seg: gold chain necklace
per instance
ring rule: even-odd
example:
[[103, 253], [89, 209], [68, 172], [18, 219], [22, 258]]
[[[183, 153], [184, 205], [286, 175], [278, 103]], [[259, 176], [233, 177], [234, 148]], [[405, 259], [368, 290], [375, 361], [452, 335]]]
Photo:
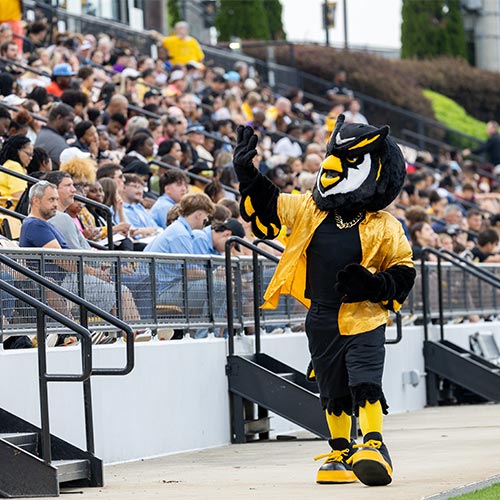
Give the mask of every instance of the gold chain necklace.
[[352, 227], [356, 225], [364, 216], [364, 211], [360, 211], [351, 221], [344, 221], [341, 216], [337, 211], [334, 211], [334, 215], [335, 221], [336, 224], [339, 229], [347, 229]]

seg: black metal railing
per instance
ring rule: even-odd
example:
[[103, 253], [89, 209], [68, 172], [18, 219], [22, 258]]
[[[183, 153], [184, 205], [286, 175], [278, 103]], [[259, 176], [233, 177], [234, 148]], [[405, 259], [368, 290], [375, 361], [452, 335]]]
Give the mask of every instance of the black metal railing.
[[[78, 305], [80, 309], [80, 324], [76, 323], [37, 299], [20, 290], [7, 282], [0, 280], [0, 288], [13, 296], [35, 308], [37, 316], [37, 336], [39, 367], [40, 405], [42, 427], [42, 457], [46, 462], [51, 462], [50, 430], [48, 400], [48, 382], [83, 381], [85, 425], [87, 451], [93, 454], [95, 450], [90, 377], [94, 375], [105, 375], [118, 376], [125, 375], [131, 372], [134, 366], [134, 333], [131, 327], [119, 319], [87, 301], [70, 292], [48, 279], [4, 255], [0, 254], [0, 263], [4, 266], [40, 285], [44, 290], [48, 289], [74, 304]], [[82, 356], [82, 374], [47, 374], [46, 344], [46, 316], [50, 317], [81, 336]], [[93, 368], [92, 363], [92, 344], [90, 332], [88, 328], [88, 312], [96, 315], [124, 332], [127, 338], [126, 349], [126, 361], [123, 368]]]
[[[425, 247], [422, 252], [421, 265], [421, 273], [422, 285], [421, 290], [423, 319], [425, 340], [429, 340], [429, 325], [432, 320], [432, 306], [435, 305], [431, 299], [430, 272], [435, 270], [436, 276], [438, 314], [437, 318], [440, 332], [440, 339], [444, 341], [445, 312], [450, 312], [450, 307], [445, 311], [444, 296], [443, 261], [458, 270], [465, 275], [478, 279], [478, 283], [483, 283], [491, 287], [494, 291], [492, 298], [493, 305], [491, 309], [496, 311], [496, 292], [500, 287], [500, 278], [487, 270], [480, 267], [456, 254], [452, 252], [444, 250], [438, 250], [429, 247]], [[467, 306], [472, 299], [468, 296], [472, 292], [465, 279], [461, 287], [454, 287], [449, 275], [446, 284], [447, 293], [451, 296], [454, 291], [464, 295], [463, 300], [464, 305], [463, 310], [473, 313], [483, 308], [481, 293], [481, 288], [479, 288], [478, 299], [480, 302], [476, 308]], [[436, 257], [435, 265], [431, 267], [429, 259], [430, 254]]]

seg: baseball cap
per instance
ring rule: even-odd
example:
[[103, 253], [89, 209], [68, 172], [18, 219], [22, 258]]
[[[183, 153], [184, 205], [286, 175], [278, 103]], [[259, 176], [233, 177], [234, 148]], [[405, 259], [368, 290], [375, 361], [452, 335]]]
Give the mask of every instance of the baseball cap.
[[140, 175], [152, 175], [152, 171], [148, 164], [138, 159], [133, 160], [124, 167], [123, 168], [123, 173], [132, 173]]
[[241, 78], [240, 79], [240, 75], [235, 71], [229, 71], [224, 74], [224, 78], [228, 81], [230, 82], [239, 83]]
[[6, 96], [2, 99], [2, 103], [3, 103], [9, 106], [18, 106], [22, 104], [27, 100], [25, 99], [20, 97], [15, 94], [11, 94]]
[[186, 134], [195, 133], [201, 133], [205, 131], [205, 127], [199, 123], [194, 123], [189, 126], [188, 126], [186, 130]]
[[233, 236], [237, 236], [241, 238], [245, 238], [245, 233], [244, 229], [242, 225], [238, 220], [234, 218], [230, 218], [223, 222], [220, 226], [221, 229], [225, 229], [230, 230]]
[[92, 48], [92, 44], [88, 40], [84, 40], [80, 46], [80, 50], [87, 50]]
[[53, 76], [74, 76], [75, 74], [70, 64], [68, 63], [59, 63], [54, 66], [52, 73]]
[[90, 152], [85, 152], [76, 147], [69, 147], [62, 151], [59, 158], [60, 163], [63, 163], [71, 159], [76, 157], [77, 158], [83, 159], [90, 158], [91, 156]]
[[144, 99], [151, 97], [160, 96], [162, 95], [156, 90], [152, 89], [144, 93]]
[[127, 78], [133, 79], [137, 79], [140, 75], [140, 72], [132, 68], [125, 68], [121, 73], [122, 77]]
[[171, 82], [177, 81], [183, 79], [184, 79], [185, 76], [183, 71], [181, 70], [174, 70], [171, 74], [169, 80]]

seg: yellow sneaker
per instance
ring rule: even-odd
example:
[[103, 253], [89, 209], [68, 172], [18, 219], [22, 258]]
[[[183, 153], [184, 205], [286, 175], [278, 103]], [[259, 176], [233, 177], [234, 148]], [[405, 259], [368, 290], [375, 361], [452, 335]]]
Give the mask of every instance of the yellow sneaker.
[[[315, 460], [326, 459], [322, 466], [318, 470], [316, 482], [320, 484], [335, 484], [355, 482], [357, 479], [351, 467], [347, 462], [353, 451], [352, 447], [346, 439], [333, 439], [328, 441], [332, 447], [331, 452], [314, 457]], [[333, 449], [335, 448], [342, 448], [340, 449]]]
[[[357, 478], [364, 484], [368, 486], [384, 486], [392, 483], [392, 463], [387, 449], [385, 445], [382, 441], [382, 436], [378, 433], [369, 433], [364, 438], [363, 444], [353, 446], [356, 450], [354, 454], [347, 460]], [[372, 439], [375, 437], [380, 439]]]

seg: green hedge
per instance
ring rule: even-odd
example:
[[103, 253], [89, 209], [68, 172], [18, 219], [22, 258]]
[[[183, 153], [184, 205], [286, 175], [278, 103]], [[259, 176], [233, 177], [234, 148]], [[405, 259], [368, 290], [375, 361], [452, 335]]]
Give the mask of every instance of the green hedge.
[[426, 88], [423, 93], [426, 98], [430, 100], [437, 120], [448, 127], [469, 135], [473, 136], [481, 140], [487, 140], [486, 127], [486, 123], [472, 117], [466, 112], [464, 108], [449, 98]]

